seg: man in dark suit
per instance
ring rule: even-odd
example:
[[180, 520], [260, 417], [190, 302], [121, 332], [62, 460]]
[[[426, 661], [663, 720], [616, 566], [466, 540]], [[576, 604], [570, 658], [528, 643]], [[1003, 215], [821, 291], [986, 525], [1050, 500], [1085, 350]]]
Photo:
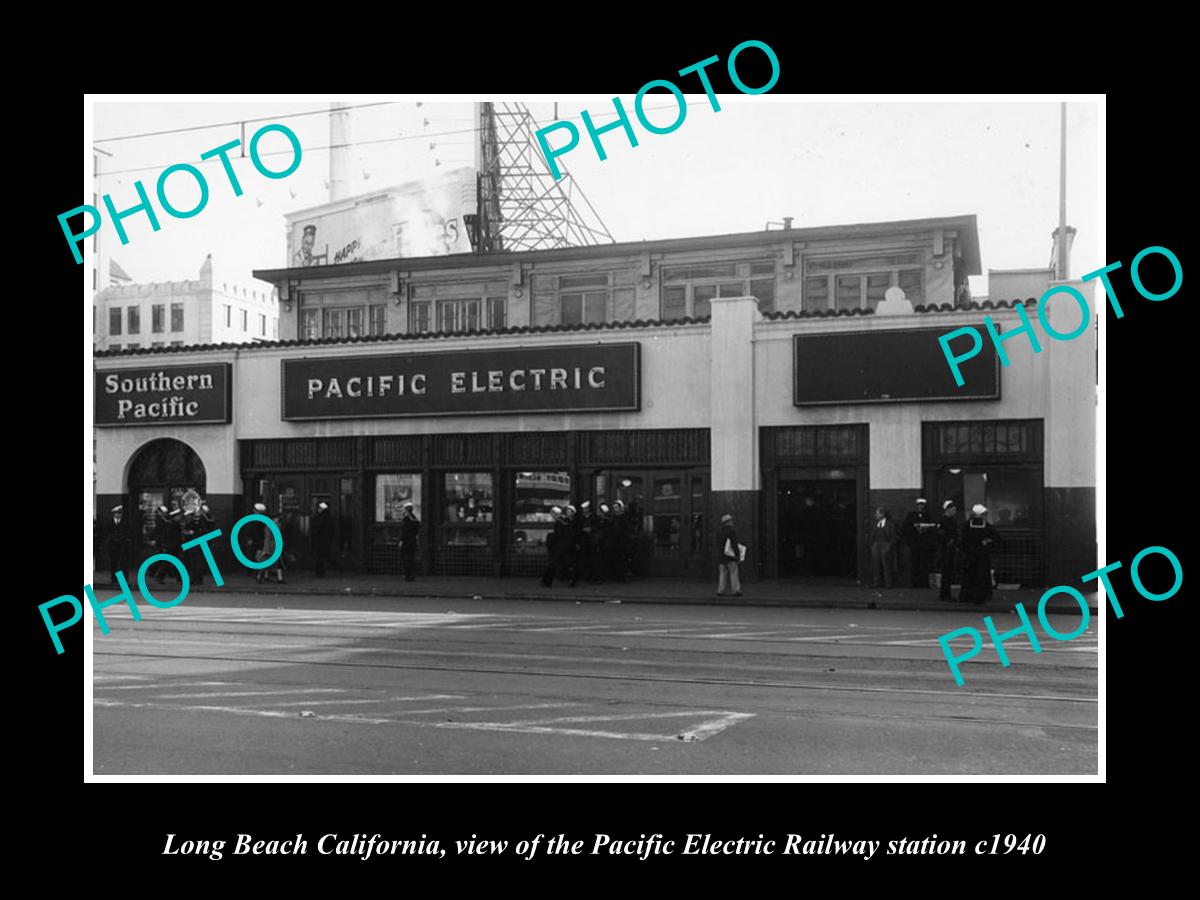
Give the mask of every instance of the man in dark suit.
[[953, 501], [948, 500], [943, 503], [943, 515], [938, 524], [936, 535], [938, 546], [938, 562], [941, 582], [939, 592], [939, 599], [946, 602], [952, 602], [951, 585], [954, 575], [958, 551], [959, 527], [956, 518], [957, 509]]
[[919, 497], [916, 501], [916, 509], [909, 513], [903, 524], [902, 533], [909, 550], [910, 564], [910, 586], [914, 588], [928, 588], [930, 563], [932, 552], [932, 542], [937, 525], [927, 510], [927, 500]]
[[406, 581], [415, 581], [416, 569], [416, 555], [418, 547], [418, 538], [421, 524], [416, 515], [413, 502], [409, 501], [404, 504], [401, 526], [401, 539], [400, 548], [401, 566]]
[[334, 534], [333, 522], [326, 502], [320, 501], [313, 517], [310, 530], [313, 554], [315, 559], [315, 573], [317, 577], [324, 577], [326, 572], [326, 565], [327, 561], [336, 566], [336, 562], [331, 559], [330, 555]]
[[118, 505], [112, 508], [105, 538], [105, 545], [110, 573], [110, 584], [116, 584], [116, 572], [125, 570], [129, 564], [130, 539], [128, 526], [124, 518], [122, 505]]

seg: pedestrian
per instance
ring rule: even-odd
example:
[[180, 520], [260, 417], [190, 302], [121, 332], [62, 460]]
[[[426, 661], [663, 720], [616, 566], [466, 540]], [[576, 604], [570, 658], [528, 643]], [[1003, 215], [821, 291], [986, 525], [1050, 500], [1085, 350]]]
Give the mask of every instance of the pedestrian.
[[953, 602], [951, 587], [955, 572], [958, 553], [959, 527], [956, 519], [957, 507], [951, 499], [943, 502], [943, 516], [937, 524], [936, 536], [938, 551], [938, 564], [940, 576], [939, 599], [946, 602]]
[[124, 517], [122, 504], [112, 508], [105, 538], [105, 545], [110, 572], [110, 584], [116, 584], [116, 576], [118, 571], [123, 571], [128, 567], [129, 546], [130, 542], [128, 526]]
[[553, 529], [546, 535], [545, 544], [547, 552], [547, 567], [541, 579], [541, 584], [545, 587], [551, 587], [556, 575], [562, 577], [563, 571], [562, 561], [563, 557], [562, 550], [564, 546], [570, 539], [570, 528], [564, 517], [564, 512], [560, 507], [556, 506], [551, 509], [551, 515], [554, 522]]
[[276, 575], [278, 583], [282, 584], [286, 583], [284, 578], [285, 562], [283, 549], [276, 537], [276, 532], [282, 537], [282, 518], [277, 515], [272, 520], [277, 528], [273, 529], [262, 524], [264, 533], [262, 546], [257, 555], [257, 561], [263, 562], [277, 556], [273, 564], [266, 568], [258, 570], [256, 574], [259, 583], [270, 581], [270, 576], [273, 571]]
[[406, 581], [414, 581], [416, 574], [416, 557], [418, 546], [418, 538], [421, 524], [416, 515], [414, 505], [410, 500], [403, 504], [403, 515], [401, 523], [401, 534], [400, 549], [401, 567]]
[[916, 508], [907, 515], [902, 528], [903, 537], [909, 550], [910, 564], [910, 587], [929, 589], [929, 572], [931, 563], [933, 534], [937, 527], [932, 517], [927, 511], [927, 502], [925, 498], [918, 498], [915, 504]]
[[317, 577], [324, 577], [326, 573], [326, 566], [327, 562], [340, 570], [341, 566], [331, 558], [331, 550], [334, 534], [333, 520], [326, 502], [320, 501], [313, 516], [310, 528], [310, 533], [313, 553], [315, 561], [315, 573]]
[[[182, 557], [181, 539], [182, 511], [178, 506], [171, 511], [164, 505], [159, 507], [155, 528], [155, 539], [158, 553], [171, 555], [178, 559]], [[166, 575], [172, 576], [182, 584], [182, 577], [174, 566], [163, 560], [156, 564], [156, 582], [160, 585], [164, 583]]]
[[629, 529], [629, 520], [624, 503], [618, 499], [611, 506], [612, 516], [608, 535], [607, 566], [611, 575], [615, 581], [625, 583], [629, 568], [631, 545]]
[[876, 509], [876, 522], [873, 528], [870, 549], [871, 571], [871, 588], [884, 587], [888, 589], [893, 588], [893, 577], [895, 566], [895, 546], [897, 538], [897, 530], [888, 510], [882, 507]]
[[594, 584], [600, 583], [599, 570], [599, 562], [596, 549], [598, 525], [597, 517], [592, 510], [592, 505], [590, 501], [584, 501], [579, 508], [578, 543], [579, 547], [578, 554], [579, 578]]
[[959, 602], [972, 602], [981, 606], [992, 597], [993, 585], [991, 554], [992, 548], [1000, 543], [999, 533], [987, 520], [988, 509], [981, 504], [976, 504], [962, 532], [961, 547], [964, 563], [963, 579]]
[[741, 587], [739, 577], [739, 566], [741, 551], [737, 538], [732, 515], [726, 513], [722, 518], [717, 537], [717, 553], [719, 574], [717, 596], [724, 596], [728, 585], [734, 597], [741, 597]]
[[[258, 554], [264, 547], [266, 527], [261, 521], [253, 520], [242, 528], [243, 541], [245, 548], [245, 555], [247, 559], [258, 561], [260, 558]], [[253, 506], [253, 513], [261, 516], [265, 516], [267, 509], [266, 505], [257, 501]]]
[[575, 506], [568, 504], [563, 509], [563, 516], [565, 541], [555, 547], [559, 555], [559, 561], [569, 580], [568, 587], [576, 587], [579, 573], [579, 541], [580, 535], [578, 517], [578, 512]]
[[[191, 537], [185, 537], [185, 543], [189, 540], [206, 535], [215, 530], [215, 519], [208, 504], [202, 501], [194, 513], [187, 517], [186, 532]], [[187, 560], [193, 583], [203, 585], [208, 564], [202, 554], [192, 554]], [[208, 546], [213, 546], [211, 541]]]
[[594, 537], [596, 566], [601, 579], [610, 580], [615, 578], [613, 563], [613, 536], [614, 518], [610, 505], [602, 502], [598, 504]]

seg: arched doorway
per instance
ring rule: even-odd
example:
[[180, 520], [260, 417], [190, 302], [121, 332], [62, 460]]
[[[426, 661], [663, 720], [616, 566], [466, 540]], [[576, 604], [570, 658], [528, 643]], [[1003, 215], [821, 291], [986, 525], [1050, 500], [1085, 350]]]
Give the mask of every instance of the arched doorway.
[[163, 438], [152, 441], [141, 448], [130, 463], [128, 481], [131, 503], [134, 508], [143, 548], [153, 540], [154, 512], [159, 505], [187, 507], [198, 502], [206, 494], [206, 474], [204, 466], [198, 455], [186, 444], [175, 439]]

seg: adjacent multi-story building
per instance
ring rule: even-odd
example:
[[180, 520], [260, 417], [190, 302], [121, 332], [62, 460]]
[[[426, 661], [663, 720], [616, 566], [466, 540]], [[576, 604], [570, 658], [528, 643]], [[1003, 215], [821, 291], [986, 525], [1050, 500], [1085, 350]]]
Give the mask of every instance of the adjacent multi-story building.
[[97, 292], [94, 299], [94, 347], [96, 351], [136, 350], [198, 345], [271, 341], [279, 337], [278, 293], [270, 284], [250, 279], [240, 282], [215, 273], [210, 254], [201, 266], [197, 280], [150, 283], [114, 283]]

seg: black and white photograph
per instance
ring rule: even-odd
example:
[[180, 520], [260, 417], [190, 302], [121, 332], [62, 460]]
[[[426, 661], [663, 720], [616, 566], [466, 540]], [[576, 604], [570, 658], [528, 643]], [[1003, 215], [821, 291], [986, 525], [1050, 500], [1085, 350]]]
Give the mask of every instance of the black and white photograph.
[[[1106, 274], [1104, 95], [796, 95], [771, 91], [774, 53], [754, 43], [707, 69], [613, 95], [88, 96], [91, 180], [85, 203], [61, 217], [64, 256], [88, 274], [93, 329], [89, 413], [92, 592], [43, 610], [48, 643], [83, 628], [89, 679], [88, 780], [191, 778], [889, 779], [1024, 776], [1103, 781], [1100, 623], [1114, 612], [1103, 588], [1103, 362], [1100, 325], [1116, 291], [1126, 308], [1171, 297], [1181, 248], [1155, 246]], [[1170, 591], [1173, 556], [1158, 549], [1136, 562], [1152, 600]]]

